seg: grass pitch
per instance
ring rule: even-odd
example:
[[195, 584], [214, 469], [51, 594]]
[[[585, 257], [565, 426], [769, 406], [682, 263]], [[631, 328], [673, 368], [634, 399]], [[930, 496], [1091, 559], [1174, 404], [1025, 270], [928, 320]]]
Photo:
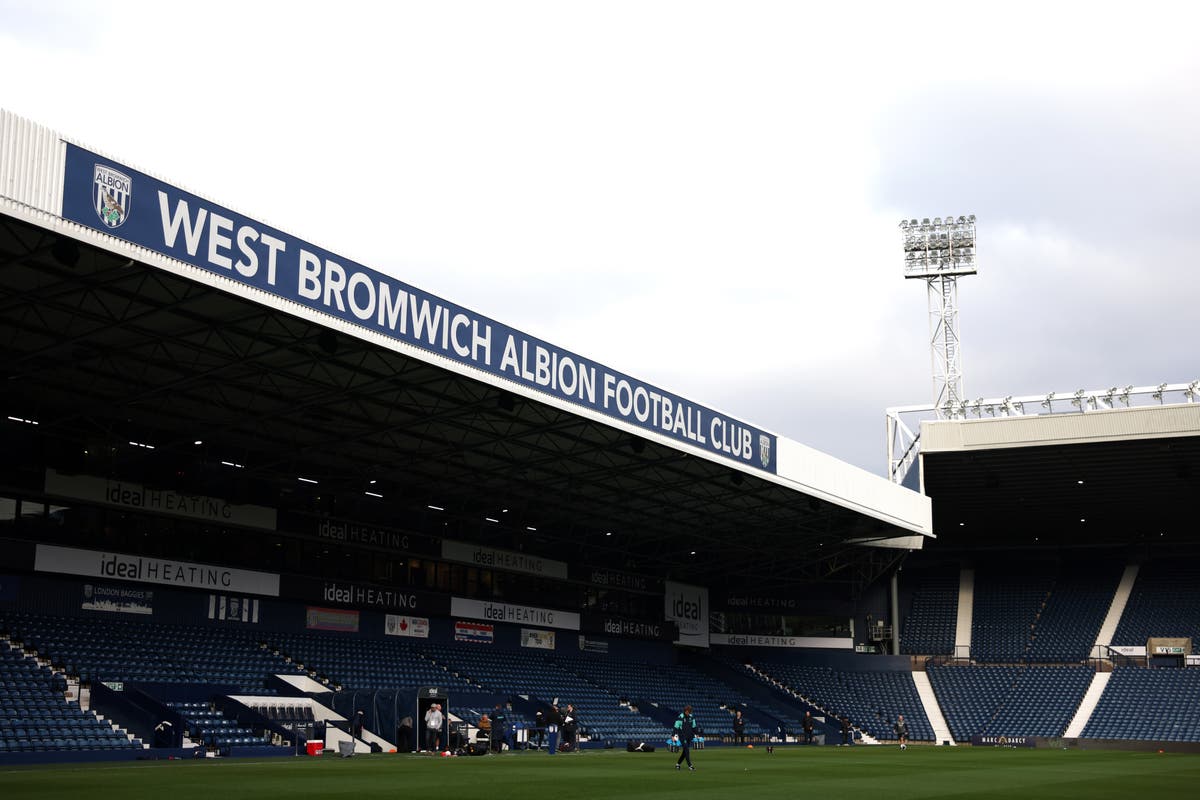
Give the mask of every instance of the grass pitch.
[[1188, 797], [1200, 784], [1200, 756], [1190, 754], [923, 747], [861, 747], [781, 747], [771, 756], [764, 749], [716, 748], [693, 752], [697, 772], [674, 771], [675, 755], [663, 750], [650, 754], [587, 750], [578, 754], [512, 753], [496, 756], [448, 758], [414, 755], [331, 756], [256, 760], [226, 759], [16, 767], [0, 769], [0, 798], [51, 800], [97, 800], [101, 798], [162, 798], [166, 800], [213, 800], [286, 798], [447, 797], [474, 800], [529, 800], [541, 797], [563, 797], [571, 800], [679, 797], [694, 800], [826, 798], [885, 798], [889, 800], [944, 798], [1052, 798], [1058, 800], [1137, 797], [1150, 792], [1169, 797]]

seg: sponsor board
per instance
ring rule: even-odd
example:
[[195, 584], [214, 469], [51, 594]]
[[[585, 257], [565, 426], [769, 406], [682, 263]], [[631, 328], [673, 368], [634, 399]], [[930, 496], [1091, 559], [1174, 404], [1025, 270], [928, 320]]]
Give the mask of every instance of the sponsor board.
[[419, 638], [428, 638], [430, 630], [430, 618], [388, 614], [385, 619], [385, 635]]
[[540, 649], [555, 650], [555, 631], [549, 631], [521, 628], [520, 642], [522, 647]]
[[792, 597], [748, 595], [739, 593], [725, 595], [722, 599], [721, 610], [729, 611], [768, 612], [797, 612], [800, 607], [799, 599]]
[[663, 584], [661, 579], [614, 570], [571, 566], [571, 580], [579, 580], [598, 587], [643, 593], [657, 593], [662, 591]]
[[708, 592], [707, 588], [666, 581], [665, 585], [664, 618], [676, 623], [679, 632], [675, 643], [689, 646], [704, 647], [709, 646], [709, 625]]
[[571, 612], [463, 598], [453, 597], [451, 601], [451, 612], [453, 616], [481, 619], [489, 621], [516, 624], [533, 624], [553, 628], [580, 631], [580, 615], [576, 612]]
[[597, 633], [622, 638], [655, 641], [674, 641], [677, 635], [676, 625], [671, 622], [649, 622], [611, 615], [585, 612], [581, 615], [581, 630], [588, 633]]
[[440, 594], [340, 580], [324, 580], [298, 576], [284, 575], [281, 582], [281, 595], [322, 604], [342, 605], [380, 611], [416, 613], [433, 616], [440, 616], [449, 613], [449, 596]]
[[256, 598], [209, 594], [207, 619], [247, 624], [257, 624], [259, 620], [260, 601]]
[[852, 638], [831, 637], [787, 636], [711, 633], [709, 637], [711, 644], [717, 645], [786, 648], [813, 648], [854, 650], [854, 643]]
[[121, 481], [85, 475], [63, 475], [52, 469], [46, 469], [44, 488], [47, 494], [115, 507], [190, 519], [269, 530], [276, 530], [276, 509], [246, 504], [232, 504], [225, 499], [149, 487], [132, 481]]
[[445, 560], [469, 564], [488, 569], [496, 569], [562, 579], [567, 579], [568, 575], [567, 563], [533, 556], [522, 553], [449, 540], [443, 540], [442, 544], [441, 557]]
[[971, 735], [971, 746], [1016, 747], [1033, 748], [1037, 746], [1035, 737], [1027, 736], [983, 735]]
[[591, 639], [581, 635], [578, 638], [578, 646], [580, 651], [595, 653], [609, 653], [609, 642], [602, 640]]
[[365, 524], [344, 519], [285, 510], [281, 510], [278, 515], [278, 529], [291, 535], [335, 545], [342, 545], [388, 553], [401, 553], [436, 557], [441, 551], [440, 540], [434, 538], [383, 526]]
[[143, 173], [68, 142], [65, 146], [62, 205], [63, 218], [175, 260], [236, 285], [258, 291], [479, 372], [516, 384], [536, 394], [554, 399], [744, 467], [774, 474], [778, 464], [777, 436], [724, 413], [689, 400], [510, 327]]
[[490, 644], [494, 641], [494, 626], [490, 624], [462, 621], [455, 621], [454, 628], [456, 641]]
[[1114, 645], [1109, 647], [1110, 650], [1121, 655], [1132, 658], [1143, 657], [1147, 655], [1146, 645], [1118, 646]]
[[39, 544], [36, 548], [34, 571], [79, 575], [87, 577], [117, 579], [185, 588], [204, 588], [271, 596], [279, 596], [279, 575], [261, 572], [101, 551], [93, 551]]
[[81, 609], [91, 611], [145, 615], [151, 615], [153, 611], [153, 591], [141, 588], [88, 583], [83, 585]]
[[345, 632], [359, 632], [359, 612], [346, 610], [322, 608], [309, 606], [306, 610], [306, 628], [312, 630], [321, 630]]

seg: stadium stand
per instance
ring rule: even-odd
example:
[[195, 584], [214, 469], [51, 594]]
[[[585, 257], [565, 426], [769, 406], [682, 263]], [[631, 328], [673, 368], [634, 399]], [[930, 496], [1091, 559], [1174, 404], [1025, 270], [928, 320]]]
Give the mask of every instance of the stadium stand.
[[922, 655], [948, 655], [953, 654], [958, 605], [959, 576], [957, 571], [923, 576], [913, 592], [910, 610], [902, 623], [901, 652], [905, 654]]
[[972, 658], [978, 662], [991, 663], [1015, 663], [1028, 660], [1034, 628], [1053, 586], [1054, 570], [1051, 565], [1028, 565], [1023, 570], [1013, 570], [1006, 566], [996, 566], [978, 569], [976, 573], [976, 587], [971, 648]]
[[1082, 734], [1085, 738], [1184, 742], [1200, 742], [1200, 669], [1117, 667]]
[[312, 673], [325, 679], [336, 688], [351, 689], [412, 688], [432, 685], [476, 689], [478, 685], [431, 660], [408, 643], [394, 639], [372, 639], [342, 635], [313, 633], [264, 633], [271, 647]]
[[272, 743], [269, 735], [259, 735], [249, 728], [241, 725], [221, 712], [212, 708], [206, 703], [192, 701], [190, 702], [167, 702], [167, 706], [179, 712], [186, 722], [188, 735], [191, 739], [217, 751], [227, 752], [232, 748], [265, 748], [278, 749]]
[[1059, 663], [1080, 662], [1088, 657], [1119, 581], [1121, 568], [1116, 562], [1068, 564], [1028, 562], [1020, 565], [994, 565], [977, 571], [971, 654], [975, 663]]
[[1079, 662], [1089, 657], [1105, 615], [1110, 605], [1121, 574], [1122, 566], [1116, 562], [1104, 563], [1082, 562], [1061, 566], [1042, 612], [1036, 623], [1035, 632], [1030, 642], [1029, 659], [1034, 662], [1053, 663]]
[[65, 699], [66, 680], [9, 643], [0, 641], [0, 753], [53, 751], [112, 750], [142, 750], [142, 742], [129, 736], [88, 712], [81, 710], [78, 701]]
[[1112, 644], [1143, 646], [1149, 637], [1187, 637], [1193, 640], [1193, 653], [1200, 638], [1200, 563], [1190, 560], [1160, 560], [1142, 564], [1122, 617], [1113, 638]]
[[[692, 705], [694, 716], [707, 738], [732, 736], [733, 708], [749, 706], [749, 700], [718, 681], [686, 665], [665, 666], [645, 663], [560, 656], [557, 660], [588, 680], [605, 687], [614, 695], [630, 700], [640, 708], [649, 705], [663, 709], [673, 718], [687, 705]], [[749, 714], [745, 733], [748, 737], [763, 737], [772, 732]]]
[[1088, 685], [1094, 672], [1085, 666], [947, 665], [931, 665], [926, 671], [955, 740], [969, 740], [972, 735], [1035, 736], [1062, 736]]
[[5, 615], [2, 623], [13, 632], [14, 637], [69, 674], [85, 682], [98, 681], [227, 684], [245, 693], [270, 694], [275, 691], [265, 686], [265, 677], [270, 674], [303, 672], [296, 665], [262, 647], [251, 634], [221, 628], [134, 622], [96, 618], [75, 618], [28, 614]]
[[893, 726], [898, 715], [903, 714], [908, 722], [910, 739], [914, 741], [934, 741], [933, 730], [919, 697], [910, 672], [890, 670], [886, 671], [856, 672], [837, 670], [829, 667], [768, 662], [757, 662], [755, 666], [765, 682], [771, 684], [776, 681], [783, 690], [795, 692], [828, 714], [836, 717], [847, 716], [855, 727], [876, 738], [887, 740], [895, 738]]
[[477, 682], [480, 687], [503, 695], [527, 695], [544, 706], [556, 702], [562, 709], [569, 702], [577, 708], [581, 737], [593, 740], [621, 740], [662, 735], [664, 728], [662, 724], [642, 715], [611, 688], [589, 680], [571, 668], [575, 660], [529, 652], [481, 650], [478, 645], [463, 644], [445, 645], [430, 644], [423, 647], [431, 657]]

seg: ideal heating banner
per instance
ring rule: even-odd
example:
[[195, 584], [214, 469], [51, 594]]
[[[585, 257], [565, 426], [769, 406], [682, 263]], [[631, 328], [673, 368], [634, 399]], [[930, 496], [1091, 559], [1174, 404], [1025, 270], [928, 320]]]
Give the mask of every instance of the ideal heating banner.
[[664, 616], [666, 620], [675, 622], [678, 628], [677, 644], [700, 647], [709, 647], [709, 605], [707, 588], [666, 581], [665, 586]]
[[115, 579], [183, 588], [202, 588], [269, 596], [279, 596], [279, 576], [274, 574], [166, 559], [38, 544], [36, 550], [35, 571], [78, 575], [87, 577]]

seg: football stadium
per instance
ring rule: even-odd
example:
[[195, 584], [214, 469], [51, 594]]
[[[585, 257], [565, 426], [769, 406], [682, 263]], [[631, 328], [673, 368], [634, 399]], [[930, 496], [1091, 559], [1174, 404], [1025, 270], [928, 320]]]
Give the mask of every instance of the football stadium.
[[[933, 338], [944, 356], [946, 394], [931, 405], [887, 409], [889, 477], [874, 475], [744, 419], [555, 345], [306, 240], [167, 179], [9, 112], [0, 112], [0, 342], [3, 348], [0, 503], [0, 789], [8, 796], [329, 796], [398, 791], [521, 797], [556, 785], [582, 797], [815, 793], [930, 797], [1182, 795], [1200, 786], [1200, 540], [1194, 518], [1200, 489], [1200, 387], [1196, 381], [965, 401], [955, 393], [953, 308]], [[907, 274], [941, 286], [973, 271], [974, 217], [903, 223]]]

